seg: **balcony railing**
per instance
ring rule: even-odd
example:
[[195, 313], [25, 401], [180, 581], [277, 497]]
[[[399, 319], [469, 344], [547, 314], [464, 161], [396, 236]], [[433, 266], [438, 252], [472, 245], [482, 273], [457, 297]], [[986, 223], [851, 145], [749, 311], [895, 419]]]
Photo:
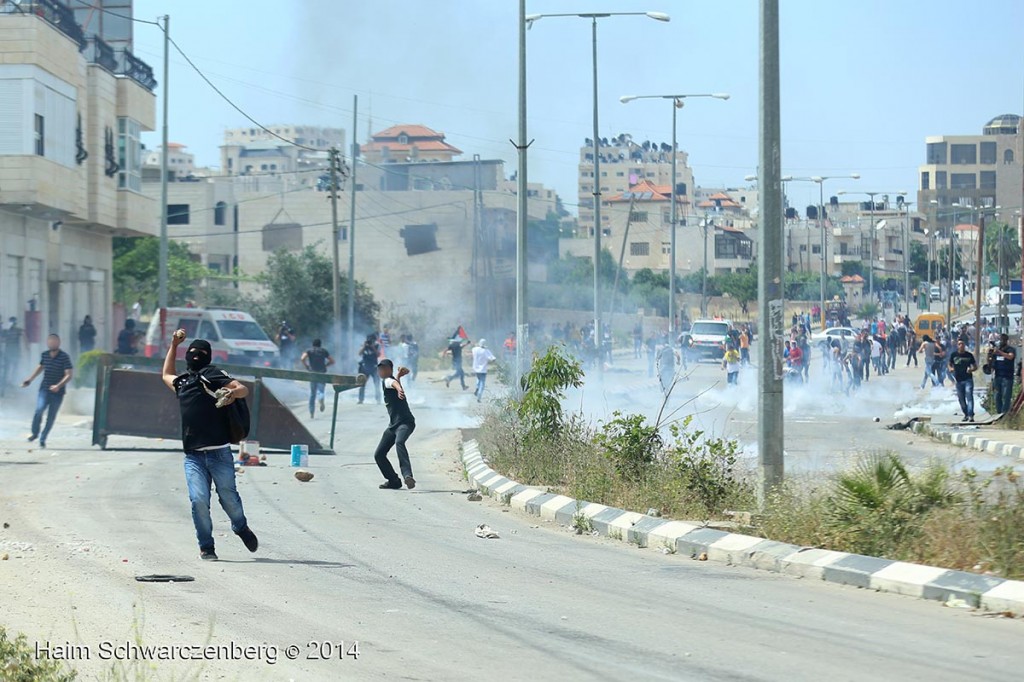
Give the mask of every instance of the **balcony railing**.
[[75, 20], [73, 12], [66, 6], [56, 0], [23, 0], [19, 3], [5, 2], [0, 6], [0, 14], [10, 14], [17, 13], [37, 16], [45, 20], [76, 42], [81, 50], [86, 47], [86, 40], [81, 27]]
[[149, 91], [153, 91], [157, 84], [152, 67], [136, 57], [127, 49], [122, 49], [120, 53], [121, 58], [119, 74], [130, 78]]
[[97, 36], [94, 36], [88, 39], [88, 45], [85, 53], [87, 58], [90, 62], [98, 65], [105, 69], [112, 74], [117, 73], [118, 67], [118, 63], [114, 49]]

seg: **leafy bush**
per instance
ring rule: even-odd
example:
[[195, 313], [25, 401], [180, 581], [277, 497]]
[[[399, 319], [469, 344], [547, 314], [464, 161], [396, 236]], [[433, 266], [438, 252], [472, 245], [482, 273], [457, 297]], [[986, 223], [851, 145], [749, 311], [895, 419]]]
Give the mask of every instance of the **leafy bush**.
[[37, 658], [33, 647], [24, 635], [20, 634], [12, 640], [4, 627], [0, 625], [0, 682], [71, 682], [77, 678], [77, 673], [61, 663], [45, 657]]
[[725, 510], [726, 504], [752, 499], [753, 487], [737, 475], [735, 470], [739, 451], [738, 443], [733, 440], [708, 437], [703, 430], [690, 430], [692, 416], [686, 416], [681, 423], [673, 423], [670, 427], [674, 442], [671, 452], [673, 465], [683, 481], [683, 487], [703, 509], [706, 518], [711, 518]]
[[98, 349], [83, 353], [79, 357], [75, 368], [73, 381], [76, 388], [92, 388], [96, 386], [97, 370], [97, 364], [99, 360], [106, 352]]
[[556, 345], [551, 345], [545, 354], [534, 359], [533, 366], [521, 379], [521, 396], [515, 402], [515, 409], [520, 419], [530, 435], [553, 435], [563, 426], [563, 414], [561, 402], [565, 397], [565, 392], [569, 387], [577, 388], [582, 386], [583, 371], [580, 362], [566, 354], [563, 347]]
[[613, 463], [617, 474], [631, 481], [640, 480], [647, 472], [664, 445], [656, 425], [649, 425], [644, 416], [638, 414], [624, 415], [619, 411], [615, 411], [611, 420], [604, 423], [595, 437], [596, 444], [602, 448]]

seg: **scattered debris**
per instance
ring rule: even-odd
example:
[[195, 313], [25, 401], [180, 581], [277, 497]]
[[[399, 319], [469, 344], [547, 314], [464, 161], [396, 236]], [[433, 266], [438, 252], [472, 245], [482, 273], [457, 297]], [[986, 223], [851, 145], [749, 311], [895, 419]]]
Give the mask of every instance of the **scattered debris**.
[[295, 478], [302, 482], [309, 482], [314, 478], [314, 474], [310, 472], [303, 470], [299, 470], [295, 472]]
[[11, 525], [7, 522], [4, 522], [2, 525], [3, 529], [8, 529], [10, 526]]
[[0, 560], [6, 561], [9, 560], [9, 554], [7, 553], [2, 553], [4, 554], [0, 555]]
[[875, 423], [880, 422], [880, 418], [879, 417], [875, 417], [873, 420]]
[[474, 502], [478, 502], [483, 499], [481, 493], [474, 491], [467, 496], [467, 501]]
[[708, 560], [708, 556], [706, 552], [701, 552], [696, 558], [696, 560], [701, 561], [706, 561]]
[[950, 597], [945, 603], [944, 601], [944, 606], [952, 608], [956, 608], [969, 609], [971, 608], [970, 604], [966, 601], [962, 599], [954, 597]]
[[476, 536], [480, 538], [487, 539], [498, 539], [500, 536], [487, 525], [485, 524], [480, 524], [475, 531]]
[[662, 516], [661, 511], [655, 508], [649, 508], [646, 515], [649, 516], [659, 518]]

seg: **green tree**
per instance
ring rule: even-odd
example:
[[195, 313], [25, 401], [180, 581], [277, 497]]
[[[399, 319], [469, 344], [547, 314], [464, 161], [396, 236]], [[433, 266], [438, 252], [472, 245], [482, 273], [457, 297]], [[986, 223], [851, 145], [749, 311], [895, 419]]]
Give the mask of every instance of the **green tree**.
[[[159, 283], [159, 239], [155, 237], [115, 238], [113, 242], [113, 279], [115, 300], [128, 305], [139, 299], [155, 303], [158, 297]], [[195, 298], [203, 279], [211, 272], [198, 261], [198, 256], [191, 253], [185, 244], [170, 239], [168, 251], [168, 305], [180, 306]]]
[[1001, 286], [1006, 288], [1011, 274], [1019, 271], [1021, 260], [1021, 249], [1018, 239], [1017, 230], [1004, 223], [993, 223], [986, 226], [985, 235], [986, 256], [989, 266], [998, 272]]
[[[275, 330], [282, 320], [287, 320], [301, 337], [309, 338], [330, 332], [333, 310], [332, 261], [318, 252], [318, 245], [311, 245], [298, 252], [278, 251], [269, 257], [266, 269], [256, 280], [265, 287], [265, 296], [255, 301], [252, 313], [266, 330]], [[358, 333], [375, 328], [380, 309], [369, 288], [357, 279], [355, 305], [355, 327]], [[347, 309], [348, 279], [341, 275], [341, 304], [344, 316]]]
[[859, 261], [844, 261], [841, 266], [841, 272], [842, 276], [852, 276], [859, 275], [866, 278], [866, 273], [864, 267], [863, 262]]
[[558, 244], [561, 233], [561, 220], [558, 213], [554, 211], [549, 211], [543, 220], [528, 220], [528, 249], [530, 259], [538, 262], [549, 263], [558, 259]]
[[757, 299], [758, 291], [757, 268], [752, 266], [748, 271], [719, 275], [715, 277], [716, 282], [723, 294], [728, 295], [736, 301], [744, 315], [748, 314], [748, 307], [750, 302]]
[[911, 242], [910, 247], [909, 264], [912, 273], [922, 280], [927, 279], [929, 271], [928, 252], [926, 245], [916, 242]]

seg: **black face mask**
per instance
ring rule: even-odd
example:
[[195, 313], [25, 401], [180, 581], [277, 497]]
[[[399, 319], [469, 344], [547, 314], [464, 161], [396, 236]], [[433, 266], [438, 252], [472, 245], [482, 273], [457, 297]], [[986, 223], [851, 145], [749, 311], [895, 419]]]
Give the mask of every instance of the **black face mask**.
[[191, 351], [186, 356], [186, 364], [188, 369], [193, 372], [198, 371], [210, 364], [210, 359], [207, 354], [197, 351]]

